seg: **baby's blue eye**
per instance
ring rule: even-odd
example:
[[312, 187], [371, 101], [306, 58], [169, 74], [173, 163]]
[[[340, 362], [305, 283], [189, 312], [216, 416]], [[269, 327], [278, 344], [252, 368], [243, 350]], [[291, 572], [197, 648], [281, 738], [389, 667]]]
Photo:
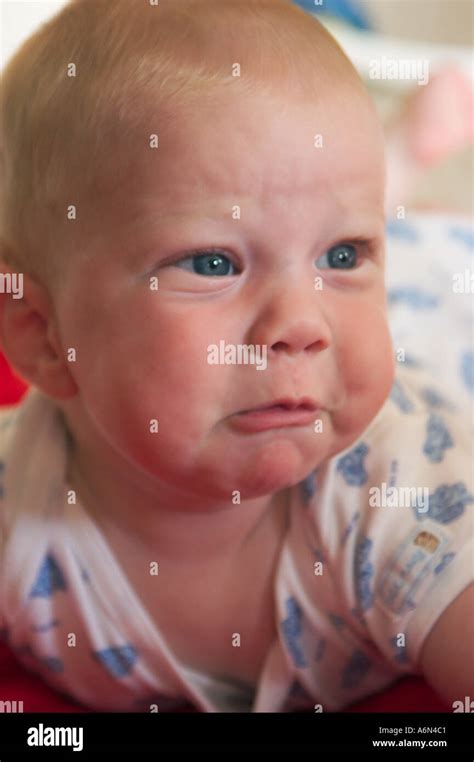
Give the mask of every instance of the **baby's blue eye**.
[[328, 252], [318, 259], [318, 267], [322, 269], [330, 268], [337, 269], [353, 269], [357, 263], [357, 253], [355, 247], [350, 244], [344, 244], [331, 247]]
[[189, 263], [190, 266], [181, 268], [196, 274], [208, 276], [226, 276], [235, 274], [228, 269], [234, 268], [233, 263], [224, 255], [218, 252], [210, 252], [191, 255], [173, 263], [174, 266], [181, 266], [185, 263]]

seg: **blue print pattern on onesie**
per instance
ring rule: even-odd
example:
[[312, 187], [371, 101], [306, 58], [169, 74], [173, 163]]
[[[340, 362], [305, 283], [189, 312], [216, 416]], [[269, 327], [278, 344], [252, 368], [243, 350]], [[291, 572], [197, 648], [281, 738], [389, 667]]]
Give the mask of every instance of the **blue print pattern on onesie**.
[[429, 417], [427, 424], [427, 438], [423, 447], [423, 451], [431, 462], [439, 463], [444, 459], [444, 451], [454, 445], [453, 439], [442, 418], [438, 415], [433, 413]]
[[429, 498], [429, 506], [428, 511], [424, 513], [420, 513], [417, 506], [413, 507], [413, 511], [420, 521], [428, 517], [443, 524], [447, 524], [457, 519], [464, 513], [465, 505], [474, 502], [474, 498], [468, 491], [464, 483], [458, 482], [452, 485], [441, 484]]
[[345, 627], [345, 622], [343, 618], [339, 615], [331, 612], [329, 612], [328, 617], [332, 625], [338, 630], [340, 630]]
[[357, 525], [360, 516], [360, 512], [358, 510], [352, 517], [349, 523], [344, 530], [341, 535], [341, 542], [340, 540], [341, 547], [344, 546], [351, 534], [354, 530]]
[[467, 389], [470, 393], [474, 395], [474, 352], [470, 351], [467, 351], [462, 354], [461, 359], [461, 377], [464, 384]]
[[46, 667], [52, 672], [56, 673], [60, 673], [64, 671], [64, 664], [59, 658], [55, 657], [48, 657], [40, 659], [40, 663]]
[[386, 232], [389, 237], [400, 239], [413, 244], [417, 243], [420, 238], [419, 232], [415, 226], [411, 225], [405, 220], [390, 219], [386, 224]]
[[299, 484], [301, 496], [304, 503], [308, 503], [314, 496], [316, 491], [316, 471], [313, 471]]
[[368, 476], [364, 466], [364, 459], [369, 451], [368, 445], [361, 443], [337, 461], [337, 471], [341, 474], [348, 485], [353, 486], [361, 486], [366, 483]]
[[112, 676], [120, 678], [125, 676], [132, 670], [137, 658], [137, 652], [134, 646], [129, 644], [121, 647], [111, 647], [93, 652], [93, 656], [101, 663]]
[[429, 406], [434, 407], [444, 407], [448, 405], [446, 401], [438, 392], [438, 391], [430, 387], [424, 387], [420, 393], [422, 398]]
[[431, 292], [427, 292], [415, 287], [410, 287], [407, 286], [389, 289], [387, 296], [389, 305], [392, 305], [401, 303], [405, 304], [410, 308], [414, 310], [427, 309], [433, 309], [439, 306], [439, 300], [437, 296]]
[[448, 231], [448, 235], [454, 239], [459, 241], [465, 245], [471, 253], [474, 252], [474, 229], [469, 227], [459, 226], [452, 226]]
[[40, 568], [35, 582], [29, 594], [29, 598], [38, 597], [49, 597], [59, 590], [66, 590], [67, 586], [64, 576], [58, 564], [52, 555], [48, 554], [45, 558]]
[[281, 625], [284, 637], [291, 654], [294, 662], [297, 667], [306, 667], [307, 663], [301, 648], [301, 644], [297, 641], [301, 638], [302, 630], [301, 624], [302, 614], [301, 608], [294, 597], [290, 597], [286, 601], [287, 618], [282, 621]]
[[364, 652], [357, 650], [352, 655], [349, 661], [343, 670], [342, 677], [342, 687], [349, 690], [357, 687], [364, 678], [370, 669], [371, 665], [371, 661]]
[[373, 544], [372, 540], [365, 536], [358, 544], [355, 553], [354, 566], [356, 594], [362, 611], [366, 611], [373, 605], [373, 592], [371, 586], [372, 578], [374, 574], [374, 566], [369, 557]]
[[453, 552], [451, 552], [443, 555], [443, 556], [438, 565], [434, 569], [434, 574], [440, 574], [453, 559], [457, 555]]
[[414, 409], [413, 403], [411, 401], [406, 395], [400, 382], [395, 378], [390, 394], [390, 398], [399, 408], [403, 413], [411, 413]]

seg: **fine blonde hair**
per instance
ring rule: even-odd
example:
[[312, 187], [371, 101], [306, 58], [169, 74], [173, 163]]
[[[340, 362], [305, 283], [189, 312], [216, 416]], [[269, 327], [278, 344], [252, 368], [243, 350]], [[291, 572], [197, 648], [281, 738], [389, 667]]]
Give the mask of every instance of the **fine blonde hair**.
[[[224, 94], [238, 92], [251, 95], [279, 94], [289, 101], [296, 97], [317, 104], [319, 93], [331, 91], [343, 101], [345, 88], [338, 88], [344, 82], [351, 91], [365, 92], [357, 73], [336, 42], [316, 19], [287, 0], [73, 0], [24, 43], [2, 73], [0, 103], [0, 261], [42, 279], [57, 279], [74, 252], [84, 247], [100, 228], [102, 206], [121, 185], [137, 151], [148, 145], [150, 135], [173, 123], [178, 106], [180, 118], [197, 114], [204, 98], [217, 101]], [[72, 221], [67, 211], [74, 205], [78, 218]]]

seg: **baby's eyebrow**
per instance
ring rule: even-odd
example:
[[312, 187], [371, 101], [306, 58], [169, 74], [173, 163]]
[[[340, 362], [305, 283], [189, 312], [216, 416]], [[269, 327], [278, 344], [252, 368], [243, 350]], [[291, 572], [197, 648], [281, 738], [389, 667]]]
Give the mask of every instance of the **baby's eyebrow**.
[[[233, 195], [210, 199], [208, 205], [204, 202], [182, 203], [163, 202], [147, 199], [144, 205], [136, 207], [132, 219], [125, 224], [124, 237], [129, 238], [136, 257], [147, 256], [147, 250], [152, 252], [159, 241], [175, 246], [194, 244], [193, 239], [206, 238], [223, 233], [222, 225], [231, 224], [233, 234], [242, 223], [241, 233], [245, 234], [245, 220], [239, 221], [236, 227], [234, 209], [249, 200]], [[383, 242], [385, 234], [385, 220], [383, 211], [371, 213], [365, 202], [362, 208], [347, 207], [340, 206], [339, 213], [332, 222], [332, 230], [319, 231], [315, 225], [314, 235], [323, 234], [324, 239], [334, 239], [333, 243], [344, 241], [362, 242], [374, 247]]]

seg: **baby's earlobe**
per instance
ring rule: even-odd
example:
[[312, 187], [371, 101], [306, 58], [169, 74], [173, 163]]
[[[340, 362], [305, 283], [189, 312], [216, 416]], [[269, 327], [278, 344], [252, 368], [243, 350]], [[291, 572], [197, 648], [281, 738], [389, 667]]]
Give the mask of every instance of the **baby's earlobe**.
[[71, 373], [67, 356], [61, 345], [56, 323], [56, 318], [52, 302], [46, 288], [25, 275], [21, 298], [15, 298], [15, 293], [0, 294], [0, 334], [2, 347], [6, 357], [15, 370], [28, 382], [53, 398], [65, 399], [75, 396], [78, 390]]

